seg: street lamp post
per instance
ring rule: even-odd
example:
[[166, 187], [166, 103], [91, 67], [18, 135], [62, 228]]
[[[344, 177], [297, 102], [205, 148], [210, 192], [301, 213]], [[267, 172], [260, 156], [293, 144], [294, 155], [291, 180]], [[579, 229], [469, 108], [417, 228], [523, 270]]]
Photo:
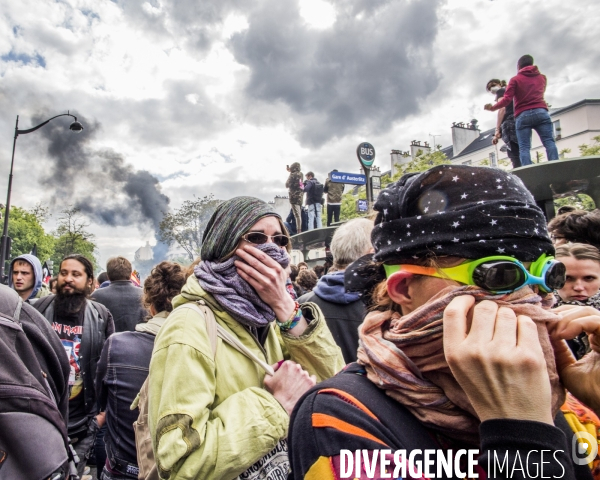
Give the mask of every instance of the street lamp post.
[[81, 132], [83, 128], [82, 124], [77, 119], [77, 117], [69, 113], [56, 115], [55, 116], [32, 128], [24, 130], [19, 130], [18, 127], [19, 116], [17, 115], [15, 127], [15, 132], [13, 144], [11, 164], [8, 185], [6, 206], [3, 227], [3, 233], [1, 239], [0, 264], [0, 281], [5, 284], [5, 264], [8, 258], [8, 245], [10, 240], [8, 236], [8, 226], [12, 185], [14, 160], [17, 136], [34, 132], [54, 119], [63, 116], [70, 116], [75, 120], [70, 124], [69, 129], [77, 133]]

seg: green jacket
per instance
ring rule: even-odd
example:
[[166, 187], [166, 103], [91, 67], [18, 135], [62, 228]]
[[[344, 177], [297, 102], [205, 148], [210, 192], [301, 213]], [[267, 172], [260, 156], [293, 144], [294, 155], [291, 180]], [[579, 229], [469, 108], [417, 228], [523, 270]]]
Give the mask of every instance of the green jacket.
[[324, 192], [327, 193], [327, 204], [342, 204], [342, 198], [345, 185], [346, 184], [333, 182], [329, 178], [325, 180], [324, 188]]
[[289, 418], [288, 414], [275, 398], [263, 388], [264, 370], [219, 338], [214, 359], [204, 320], [199, 313], [189, 309], [176, 309], [179, 305], [202, 298], [214, 313], [217, 322], [235, 336], [258, 356], [263, 356], [270, 365], [284, 358], [296, 361], [320, 381], [332, 376], [343, 368], [344, 362], [340, 349], [336, 345], [320, 311], [315, 304], [305, 304], [314, 317], [304, 335], [298, 338], [280, 332], [273, 322], [263, 349], [246, 328], [223, 310], [213, 297], [201, 288], [196, 278], [192, 274], [180, 294], [172, 301], [175, 309], [157, 335], [150, 367], [149, 382], [149, 423], [158, 470], [161, 478], [180, 479], [224, 480], [236, 477], [273, 449], [281, 439], [287, 437]]

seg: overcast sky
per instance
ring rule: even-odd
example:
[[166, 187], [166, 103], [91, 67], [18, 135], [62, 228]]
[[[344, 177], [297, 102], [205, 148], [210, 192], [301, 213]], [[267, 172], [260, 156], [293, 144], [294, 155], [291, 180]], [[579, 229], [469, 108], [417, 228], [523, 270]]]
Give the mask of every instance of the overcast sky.
[[[546, 100], [556, 108], [587, 98], [599, 98], [600, 8], [595, 0], [526, 2], [519, 0], [393, 0], [201, 0], [62, 0], [0, 0], [0, 115], [0, 180], [8, 177], [16, 115], [23, 130], [69, 109], [86, 126], [82, 135], [69, 132], [69, 118], [59, 118], [35, 133], [18, 137], [12, 204], [29, 208], [41, 200], [55, 212], [74, 204], [86, 212], [98, 243], [101, 263], [116, 253], [132, 259], [134, 251], [146, 241], [155, 244], [154, 232], [163, 210], [177, 208], [183, 200], [212, 193], [223, 200], [238, 195], [253, 195], [269, 201], [276, 195], [285, 195], [286, 165], [299, 160], [304, 171], [313, 170], [322, 181], [331, 169], [357, 173], [356, 145], [369, 140], [377, 150], [376, 165], [387, 171], [392, 149], [407, 150], [412, 139], [450, 145], [452, 123], [477, 118], [482, 129], [493, 128], [496, 115], [482, 110], [492, 97], [484, 91], [487, 80], [514, 76], [518, 57], [529, 52], [549, 81]], [[4, 203], [6, 185], [0, 183], [0, 201]]]

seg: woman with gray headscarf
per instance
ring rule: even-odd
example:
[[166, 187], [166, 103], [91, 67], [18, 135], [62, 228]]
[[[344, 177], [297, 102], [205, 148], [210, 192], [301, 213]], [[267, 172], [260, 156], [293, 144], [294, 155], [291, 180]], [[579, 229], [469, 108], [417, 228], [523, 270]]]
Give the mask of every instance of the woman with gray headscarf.
[[[289, 238], [280, 218], [266, 202], [250, 197], [237, 197], [219, 205], [208, 224], [203, 236], [202, 261], [173, 302], [175, 309], [157, 336], [149, 375], [149, 421], [157, 467], [161, 478], [231, 479], [241, 476], [245, 478], [286, 478], [289, 470], [286, 440], [290, 415], [298, 399], [318, 381], [331, 377], [343, 367], [344, 362], [319, 309], [313, 304], [298, 305], [286, 291]], [[213, 354], [205, 318], [199, 312], [190, 308], [176, 308], [187, 303], [202, 301], [214, 314], [217, 324], [238, 340], [259, 359], [274, 366], [274, 375], [269, 375], [254, 361], [220, 339]]]

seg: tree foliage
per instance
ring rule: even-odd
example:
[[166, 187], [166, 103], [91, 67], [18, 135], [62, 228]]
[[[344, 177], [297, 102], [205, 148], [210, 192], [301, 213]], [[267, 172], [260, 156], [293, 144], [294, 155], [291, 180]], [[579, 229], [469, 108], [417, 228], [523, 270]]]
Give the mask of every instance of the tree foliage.
[[344, 221], [360, 217], [366, 215], [356, 211], [356, 201], [359, 199], [366, 199], [366, 187], [361, 185], [358, 189], [357, 195], [353, 194], [354, 189], [342, 195], [342, 203], [340, 209], [340, 220]]
[[596, 208], [595, 204], [592, 198], [585, 194], [576, 194], [578, 195], [555, 199], [554, 202], [555, 209], [557, 212], [559, 208], [566, 205], [570, 205], [575, 207], [580, 210], [592, 211]]
[[79, 254], [84, 256], [90, 260], [93, 264], [95, 269], [99, 267], [95, 255], [96, 245], [94, 241], [94, 235], [87, 231], [88, 224], [78, 208], [71, 207], [61, 211], [57, 228], [54, 233], [55, 239], [55, 249], [52, 257], [55, 272], [64, 257], [71, 254]]
[[598, 136], [593, 137], [594, 143], [590, 145], [584, 144], [579, 145], [580, 155], [585, 156], [600, 155], [600, 135], [596, 135]]
[[[12, 242], [10, 257], [14, 258], [20, 255], [30, 253], [35, 245], [37, 249], [37, 255], [42, 263], [46, 260], [51, 258], [54, 251], [54, 246], [55, 240], [53, 236], [45, 232], [38, 215], [33, 211], [29, 211], [19, 207], [11, 207], [9, 214], [8, 234]], [[4, 219], [4, 208], [1, 215]]]
[[200, 255], [202, 243], [202, 236], [205, 228], [214, 211], [221, 201], [214, 199], [213, 194], [202, 197], [184, 201], [181, 207], [172, 213], [166, 213], [161, 222], [159, 228], [161, 241], [169, 245], [176, 243], [184, 250], [191, 261]]

